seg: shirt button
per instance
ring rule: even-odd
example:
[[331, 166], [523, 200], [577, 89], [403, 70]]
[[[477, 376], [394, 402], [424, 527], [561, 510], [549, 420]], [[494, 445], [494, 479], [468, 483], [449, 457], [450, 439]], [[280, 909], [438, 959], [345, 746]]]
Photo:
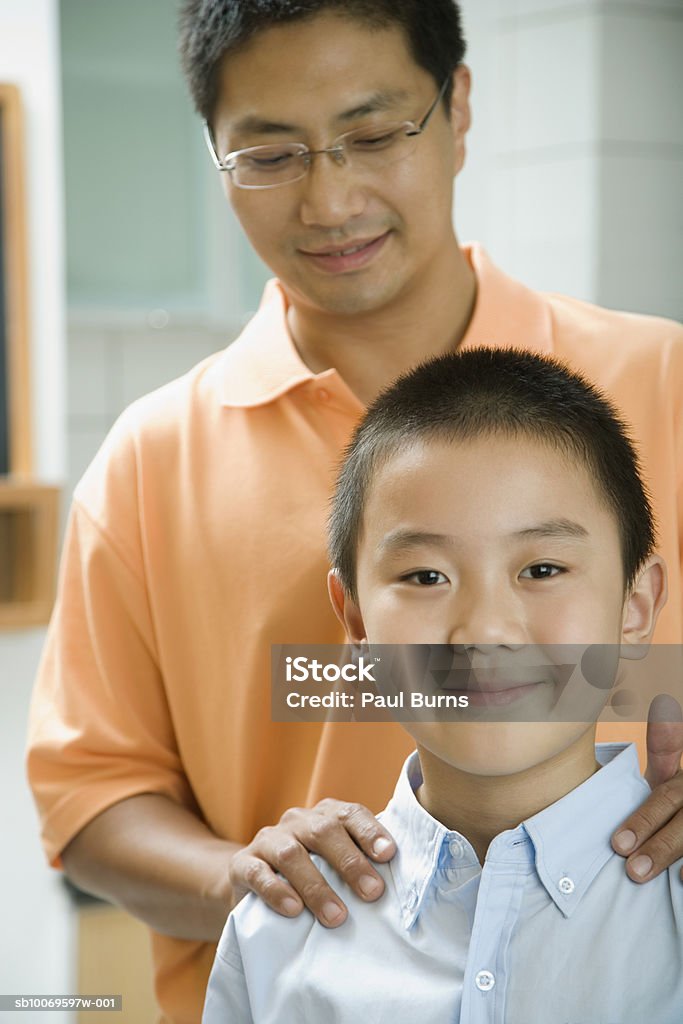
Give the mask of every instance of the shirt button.
[[463, 858], [465, 854], [465, 848], [463, 842], [458, 839], [451, 839], [448, 844], [450, 856], [455, 860]]
[[487, 992], [492, 990], [495, 984], [495, 977], [489, 970], [482, 970], [477, 973], [475, 980], [476, 987], [483, 992]]
[[418, 897], [416, 890], [412, 889], [408, 895], [408, 906], [410, 910], [414, 909], [417, 903]]
[[575, 884], [571, 878], [567, 876], [563, 876], [560, 880], [558, 884], [559, 889], [563, 894], [568, 895], [572, 894], [575, 888]]
[[329, 400], [330, 396], [330, 392], [327, 389], [321, 388], [317, 390], [317, 393], [319, 400], [325, 402]]

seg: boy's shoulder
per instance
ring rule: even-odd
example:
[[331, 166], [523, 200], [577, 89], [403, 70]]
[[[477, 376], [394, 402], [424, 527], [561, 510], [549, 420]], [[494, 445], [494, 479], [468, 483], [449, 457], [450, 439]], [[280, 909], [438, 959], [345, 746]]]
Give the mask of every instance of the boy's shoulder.
[[218, 948], [218, 955], [234, 960], [237, 950], [241, 959], [245, 956], [261, 957], [266, 952], [269, 957], [287, 962], [307, 943], [313, 932], [330, 937], [342, 944], [346, 942], [351, 931], [355, 931], [359, 921], [369, 912], [380, 911], [383, 905], [394, 905], [395, 889], [389, 864], [374, 864], [375, 868], [383, 879], [386, 888], [382, 899], [375, 904], [369, 904], [362, 900], [330, 865], [320, 856], [312, 854], [311, 860], [322, 876], [348, 908], [348, 917], [346, 922], [334, 929], [327, 929], [319, 923], [311, 912], [306, 909], [295, 918], [284, 917], [269, 908], [259, 897], [252, 893], [245, 896], [230, 914]]

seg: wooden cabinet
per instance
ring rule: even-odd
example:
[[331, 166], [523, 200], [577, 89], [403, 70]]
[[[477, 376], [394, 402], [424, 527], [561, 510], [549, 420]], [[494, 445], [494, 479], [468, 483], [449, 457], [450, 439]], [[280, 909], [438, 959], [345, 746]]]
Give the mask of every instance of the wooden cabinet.
[[46, 624], [49, 619], [54, 598], [58, 539], [58, 506], [59, 492], [57, 488], [11, 477], [0, 477], [0, 631]]
[[16, 85], [0, 83], [0, 631], [42, 625], [48, 621], [54, 597], [58, 538], [58, 490], [34, 480], [31, 443], [31, 391], [30, 387], [28, 265], [25, 195], [25, 165], [23, 147], [23, 117], [20, 93]]
[[82, 906], [78, 913], [78, 970], [76, 991], [81, 995], [98, 994], [122, 995], [122, 1012], [96, 1011], [81, 1011], [77, 1017], [79, 1024], [152, 1024], [160, 1018], [153, 991], [152, 965], [149, 930], [146, 926], [119, 909], [106, 904], [92, 901]]

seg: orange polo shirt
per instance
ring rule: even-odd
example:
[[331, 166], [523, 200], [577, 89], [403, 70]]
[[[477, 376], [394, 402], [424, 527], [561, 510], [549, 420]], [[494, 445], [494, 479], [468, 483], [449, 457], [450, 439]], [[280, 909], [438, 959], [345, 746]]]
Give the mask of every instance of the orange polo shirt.
[[[41, 815], [45, 850], [53, 864], [68, 841], [97, 814], [125, 797], [155, 791], [199, 811], [216, 835], [244, 843], [291, 805], [311, 804], [326, 795], [360, 801], [377, 811], [386, 803], [412, 739], [396, 724], [277, 724], [270, 721], [270, 647], [272, 643], [341, 643], [344, 638], [326, 597], [325, 521], [336, 465], [363, 408], [334, 369], [315, 375], [302, 363], [287, 330], [283, 292], [271, 283], [259, 311], [236, 342], [178, 380], [135, 403], [121, 417], [76, 490], [63, 555], [58, 597], [38, 678], [31, 712], [29, 774]], [[683, 329], [669, 321], [609, 312], [568, 298], [538, 294], [504, 276], [477, 246], [467, 250], [478, 280], [477, 306], [462, 346], [511, 345], [557, 356], [606, 390], [621, 408], [639, 443], [659, 523], [660, 548], [670, 567], [670, 597], [656, 630], [659, 642], [681, 642], [681, 490], [683, 459]], [[166, 1024], [197, 1024], [215, 947], [154, 934], [157, 994]], [[618, 726], [619, 738], [631, 738], [635, 727]]]

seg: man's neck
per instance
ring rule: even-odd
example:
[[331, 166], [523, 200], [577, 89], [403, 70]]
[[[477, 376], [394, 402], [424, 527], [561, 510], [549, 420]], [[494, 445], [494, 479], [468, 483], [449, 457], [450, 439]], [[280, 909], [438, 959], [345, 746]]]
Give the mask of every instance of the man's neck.
[[316, 373], [334, 367], [357, 397], [366, 405], [400, 375], [427, 359], [455, 351], [465, 334], [473, 312], [476, 298], [476, 277], [453, 235], [452, 244], [440, 256], [438, 264], [425, 270], [416, 281], [393, 302], [376, 311], [350, 316], [329, 313], [292, 301], [288, 313], [288, 321], [293, 339], [304, 362]]
[[452, 767], [423, 748], [418, 748], [424, 782], [415, 794], [422, 806], [435, 818], [450, 829], [457, 830], [469, 840], [482, 864], [491, 841], [500, 833], [517, 827], [520, 823], [559, 800], [584, 782], [600, 768], [594, 754], [595, 728], [590, 728], [567, 749], [536, 766], [512, 775], [486, 776], [471, 774]]

